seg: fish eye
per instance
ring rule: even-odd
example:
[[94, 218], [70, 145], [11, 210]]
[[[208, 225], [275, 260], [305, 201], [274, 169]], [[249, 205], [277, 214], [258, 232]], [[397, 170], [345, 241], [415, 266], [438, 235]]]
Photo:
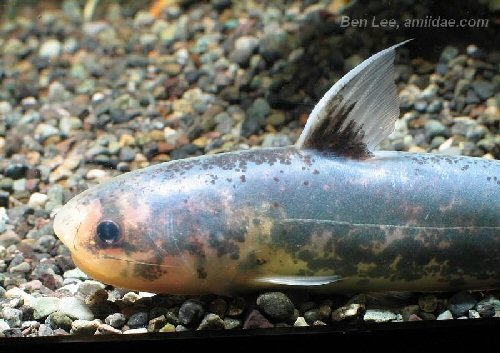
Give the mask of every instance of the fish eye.
[[97, 227], [96, 232], [97, 237], [101, 243], [107, 245], [111, 245], [115, 243], [120, 239], [121, 233], [120, 227], [114, 222], [109, 220], [105, 220], [100, 222]]

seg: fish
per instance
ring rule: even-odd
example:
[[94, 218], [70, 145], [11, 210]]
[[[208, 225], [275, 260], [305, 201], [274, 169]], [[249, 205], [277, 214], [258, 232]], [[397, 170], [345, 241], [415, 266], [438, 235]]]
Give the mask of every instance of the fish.
[[258, 148], [194, 157], [157, 164], [120, 175], [78, 194], [56, 212], [53, 222], [54, 232], [68, 248], [76, 266], [93, 278], [110, 285], [134, 290], [170, 294], [217, 294], [226, 295], [271, 289], [283, 290], [298, 289], [329, 293], [427, 292], [500, 289], [500, 161], [475, 157], [377, 150], [379, 143], [390, 135], [399, 116], [399, 108], [394, 63], [396, 49], [407, 42], [403, 42], [376, 53], [354, 68], [333, 85], [314, 107], [297, 142], [287, 147]]

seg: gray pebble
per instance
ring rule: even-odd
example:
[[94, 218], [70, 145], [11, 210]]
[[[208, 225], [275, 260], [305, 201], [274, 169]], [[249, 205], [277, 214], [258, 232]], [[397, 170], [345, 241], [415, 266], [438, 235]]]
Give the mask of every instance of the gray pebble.
[[396, 314], [390, 311], [380, 310], [366, 310], [365, 315], [364, 313], [363, 320], [366, 322], [377, 322], [375, 323], [389, 322], [395, 320], [397, 318]]
[[211, 330], [224, 329], [224, 322], [220, 317], [219, 315], [211, 313], [209, 313], [205, 315], [205, 316], [198, 327], [198, 330]]
[[266, 117], [270, 114], [271, 110], [270, 106], [265, 99], [261, 98], [257, 98], [253, 103], [247, 110], [245, 119], [242, 125], [241, 132], [242, 136], [248, 137], [250, 135], [258, 132], [265, 123]]
[[21, 326], [22, 318], [22, 311], [18, 309], [6, 307], [2, 309], [0, 313], [1, 317], [6, 321], [11, 328], [15, 327], [19, 327]]
[[60, 299], [55, 297], [37, 297], [32, 300], [31, 305], [34, 311], [34, 319], [37, 320], [42, 319], [46, 317], [57, 310], [58, 310], [59, 303]]
[[179, 310], [179, 320], [181, 324], [188, 326], [194, 325], [198, 323], [202, 319], [205, 312], [203, 306], [199, 302], [192, 300], [188, 300], [182, 304]]
[[45, 324], [40, 324], [38, 331], [38, 335], [42, 337], [49, 336], [54, 336], [54, 332], [52, 328], [49, 325]]
[[477, 302], [468, 292], [460, 292], [455, 294], [449, 299], [448, 304], [448, 308], [455, 318], [456, 317], [467, 315], [469, 310], [473, 309], [476, 306]]
[[446, 63], [450, 62], [453, 59], [459, 54], [459, 49], [453, 46], [446, 46], [443, 50], [440, 57], [440, 60]]
[[126, 162], [131, 162], [135, 159], [136, 153], [136, 151], [129, 147], [125, 146], [120, 149], [119, 157], [121, 161]]
[[37, 239], [33, 245], [33, 250], [41, 252], [48, 253], [50, 252], [56, 243], [56, 238], [52, 235], [50, 235], [46, 234], [48, 235], [43, 235], [39, 238]]
[[237, 64], [245, 66], [248, 65], [250, 58], [255, 50], [259, 44], [259, 39], [255, 37], [251, 36], [243, 36], [236, 39], [233, 51], [229, 55], [229, 59], [237, 63]]
[[86, 299], [91, 296], [96, 292], [105, 288], [105, 286], [103, 283], [93, 280], [86, 280], [78, 285], [78, 294], [84, 299]]
[[425, 129], [425, 134], [428, 139], [428, 140], [432, 140], [434, 137], [439, 136], [448, 136], [448, 131], [446, 127], [440, 121], [431, 119], [430, 120], [426, 122], [424, 129]]
[[78, 268], [73, 268], [75, 269], [68, 270], [64, 272], [63, 277], [66, 278], [75, 278], [83, 280], [88, 280], [89, 278], [85, 273]]
[[493, 96], [494, 92], [495, 92], [493, 84], [487, 81], [481, 80], [480, 80], [472, 82], [472, 87], [474, 91], [481, 100], [485, 100], [492, 96]]
[[58, 310], [62, 313], [74, 319], [83, 320], [91, 320], [95, 317], [92, 312], [85, 303], [78, 299], [73, 297], [67, 297], [65, 298], [61, 298], [59, 302]]
[[126, 317], [123, 314], [119, 313], [115, 313], [110, 315], [105, 318], [105, 323], [115, 328], [120, 328], [124, 325], [126, 321]]
[[303, 318], [307, 323], [311, 324], [321, 319], [322, 317], [320, 313], [319, 309], [313, 309], [305, 312]]
[[52, 313], [46, 318], [45, 323], [45, 324], [49, 325], [52, 329], [55, 329], [60, 328], [70, 332], [73, 320], [71, 318], [64, 314], [58, 311]]
[[127, 321], [127, 325], [131, 328], [133, 329], [137, 328], [146, 327], [148, 324], [148, 313], [142, 311], [132, 314]]
[[257, 305], [264, 313], [266, 315], [273, 320], [279, 322], [287, 322], [291, 318], [294, 313], [294, 306], [290, 299], [283, 293], [279, 292], [270, 292], [260, 295], [257, 299]]
[[240, 328], [242, 325], [242, 321], [238, 319], [237, 319], [226, 317], [224, 320], [224, 328], [227, 329], [233, 329]]
[[289, 136], [284, 134], [266, 134], [263, 141], [262, 146], [263, 147], [281, 147], [288, 146], [292, 144], [292, 142]]

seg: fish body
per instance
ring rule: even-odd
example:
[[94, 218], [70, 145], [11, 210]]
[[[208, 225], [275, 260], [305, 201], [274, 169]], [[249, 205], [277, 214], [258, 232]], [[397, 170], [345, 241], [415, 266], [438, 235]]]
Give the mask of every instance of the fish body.
[[[387, 75], [392, 72], [394, 46], [374, 56], [347, 75], [325, 95], [315, 108], [297, 144], [289, 147], [258, 149], [203, 156], [159, 164], [119, 176], [73, 198], [57, 214], [54, 221], [54, 230], [72, 252], [75, 263], [92, 277], [116, 286], [159, 293], [185, 294], [208, 293], [228, 294], [263, 288], [302, 287], [329, 292], [432, 291], [500, 288], [500, 162], [471, 157], [374, 151], [373, 147], [390, 132], [398, 113], [394, 82]], [[365, 112], [367, 104], [378, 122], [373, 123]]]

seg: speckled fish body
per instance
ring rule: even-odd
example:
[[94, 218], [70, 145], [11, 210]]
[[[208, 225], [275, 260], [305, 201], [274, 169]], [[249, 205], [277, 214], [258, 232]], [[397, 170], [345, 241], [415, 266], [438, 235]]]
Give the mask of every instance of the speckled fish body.
[[349, 160], [289, 147], [206, 156], [158, 165], [120, 177], [72, 200], [69, 207], [96, 218], [88, 224], [98, 224], [100, 220], [110, 219], [122, 225], [123, 240], [113, 248], [98, 249], [90, 238], [73, 244], [75, 253], [90, 254], [87, 258], [75, 260], [83, 269], [99, 278], [99, 271], [111, 270], [116, 277], [106, 279], [121, 286], [157, 292], [230, 292], [260, 287], [264, 278], [319, 276], [338, 276], [341, 280], [328, 286], [333, 291], [399, 290], [453, 290], [467, 288], [494, 288], [500, 283], [500, 162], [467, 157], [389, 152], [381, 152], [368, 161]]
[[[413, 291], [431, 291], [500, 288], [500, 162], [470, 157], [370, 151], [388, 133], [364, 121], [358, 128], [355, 124], [364, 114], [356, 111], [347, 92], [355, 92], [367, 69], [370, 77], [391, 67], [393, 47], [374, 57], [338, 88], [328, 92], [312, 114], [315, 124], [306, 127], [296, 146], [242, 151], [193, 158], [156, 165], [117, 177], [75, 197], [57, 213], [54, 223], [55, 231], [71, 251], [76, 264], [94, 278], [121, 287], [160, 293], [214, 293], [227, 294], [262, 288], [299, 287], [332, 292]], [[101, 222], [113, 222], [120, 235], [109, 244], [101, 241], [96, 230]], [[377, 112], [386, 122], [395, 120], [399, 112], [391, 102], [391, 109]], [[328, 125], [332, 115], [336, 126]]]

